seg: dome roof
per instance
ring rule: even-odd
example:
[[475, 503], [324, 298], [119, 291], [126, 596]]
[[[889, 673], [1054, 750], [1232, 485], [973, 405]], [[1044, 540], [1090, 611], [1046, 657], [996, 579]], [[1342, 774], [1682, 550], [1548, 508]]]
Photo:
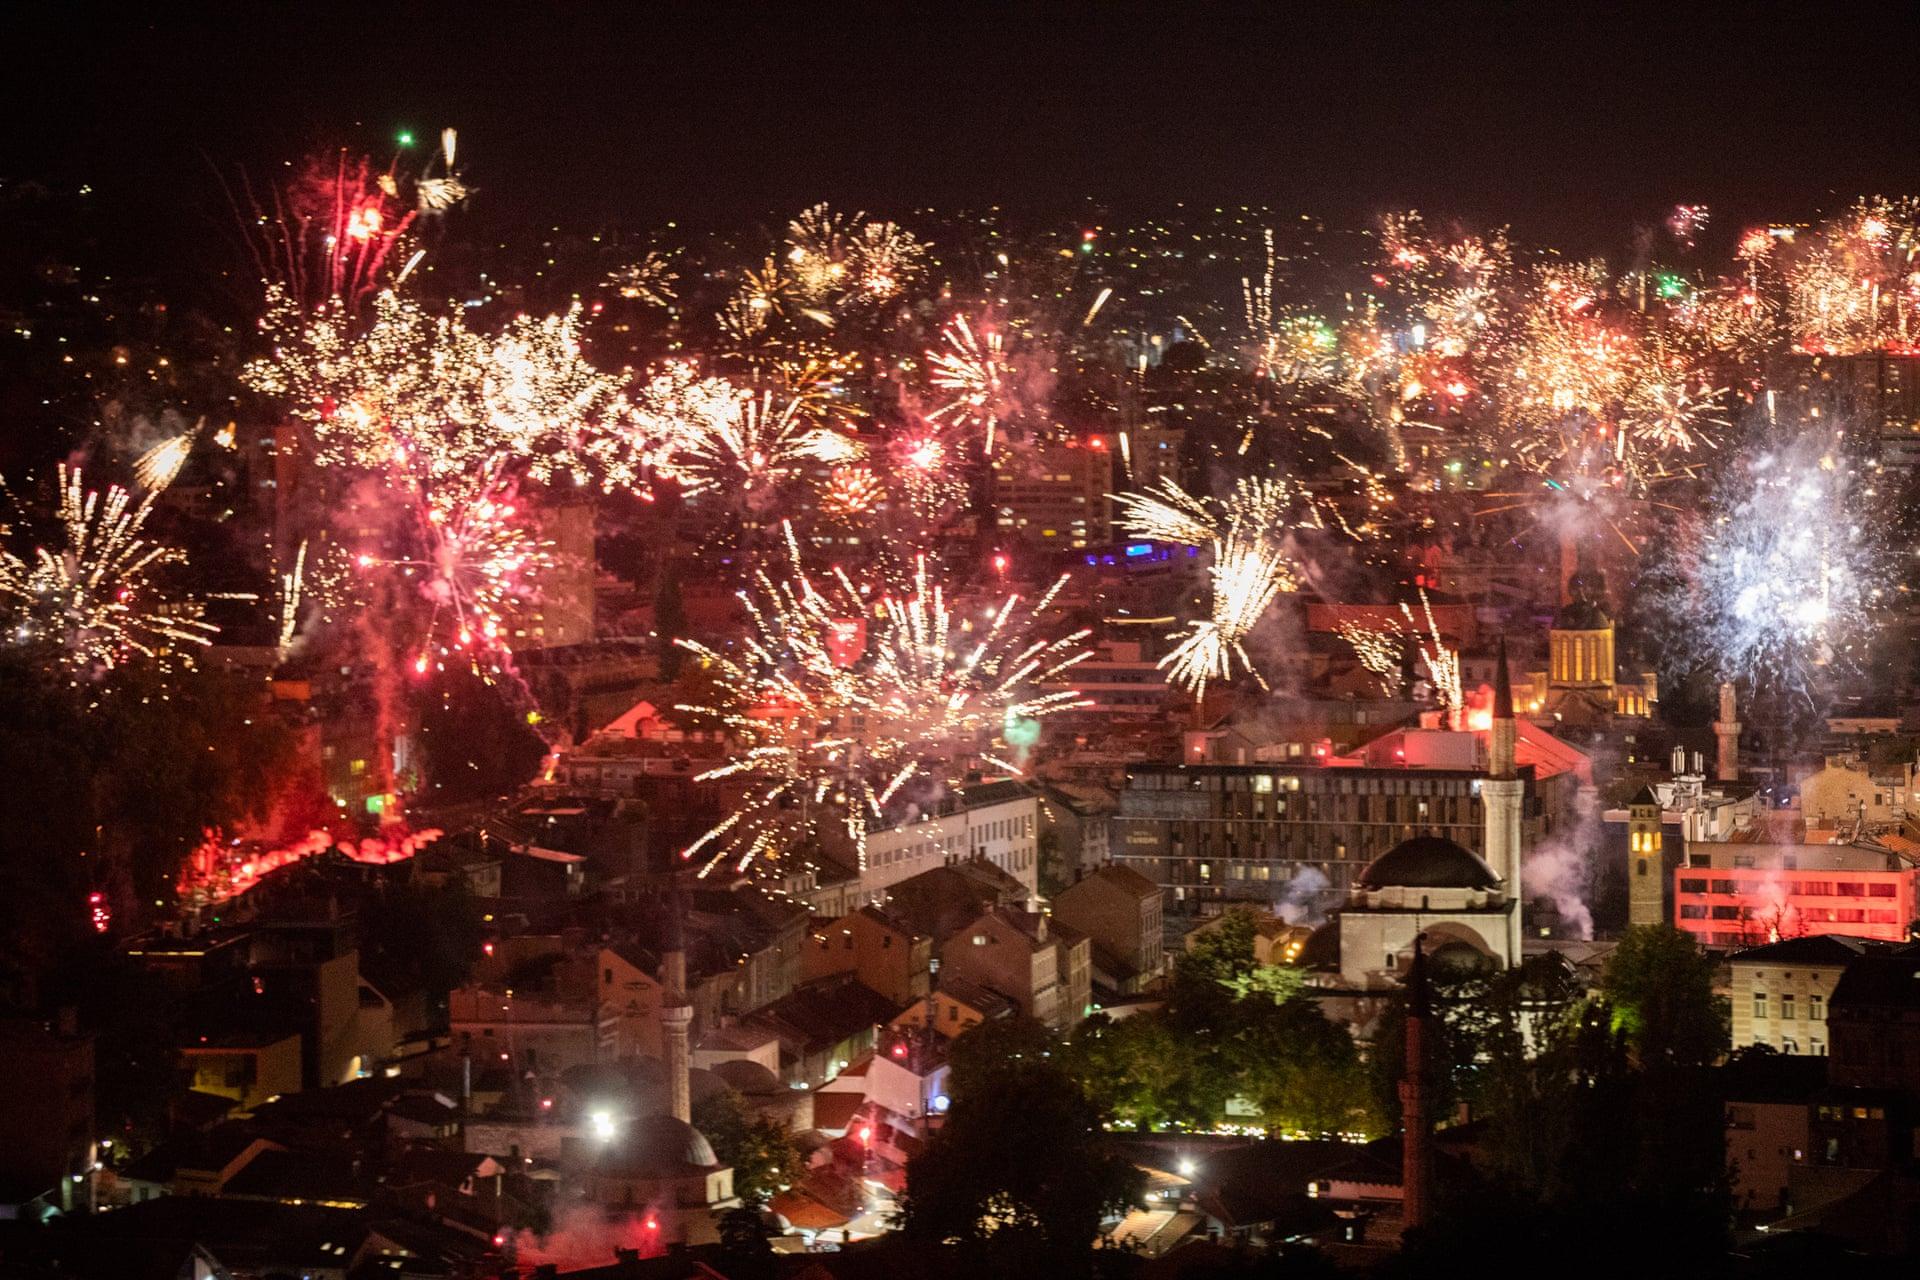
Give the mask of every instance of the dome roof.
[[1500, 879], [1483, 859], [1452, 841], [1437, 836], [1420, 836], [1403, 841], [1364, 868], [1356, 883], [1362, 888], [1377, 889], [1386, 887], [1488, 889], [1500, 885]]
[[684, 1174], [690, 1166], [702, 1169], [716, 1168], [719, 1163], [709, 1141], [696, 1128], [667, 1114], [657, 1114], [640, 1119], [608, 1149], [602, 1163], [623, 1173], [663, 1177]]

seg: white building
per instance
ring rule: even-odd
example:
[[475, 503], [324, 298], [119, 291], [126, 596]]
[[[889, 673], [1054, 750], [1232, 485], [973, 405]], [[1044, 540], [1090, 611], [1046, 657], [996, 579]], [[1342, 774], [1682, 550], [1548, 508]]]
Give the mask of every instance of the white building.
[[888, 888], [932, 868], [974, 857], [983, 857], [1022, 883], [1031, 899], [1038, 899], [1039, 794], [1022, 782], [1008, 780], [965, 786], [896, 826], [877, 828], [867, 834], [866, 865], [860, 876], [860, 893], [869, 901], [879, 903]]

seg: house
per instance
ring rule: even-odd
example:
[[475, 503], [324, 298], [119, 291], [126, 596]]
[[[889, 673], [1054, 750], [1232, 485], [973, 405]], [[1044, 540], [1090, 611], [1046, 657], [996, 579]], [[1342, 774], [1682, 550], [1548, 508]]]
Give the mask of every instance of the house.
[[781, 1076], [791, 1085], [815, 1088], [830, 1080], [873, 1049], [877, 1028], [891, 1020], [898, 1007], [885, 997], [863, 986], [849, 973], [807, 984], [745, 1020], [747, 1027], [773, 1032], [780, 1040]]
[[985, 988], [951, 975], [943, 975], [939, 984], [926, 999], [916, 1001], [904, 1008], [889, 1025], [896, 1028], [929, 1026], [951, 1040], [983, 1022], [1013, 1016], [1015, 1007], [1012, 1001]]
[[181, 1046], [182, 1058], [193, 1074], [192, 1087], [195, 1091], [232, 1099], [246, 1111], [279, 1095], [299, 1092], [303, 1085], [301, 1035], [276, 1032], [242, 1030], [198, 1036]]
[[1732, 1043], [1734, 1049], [1763, 1044], [1786, 1054], [1825, 1055], [1832, 1040], [1827, 1027], [1828, 1003], [1847, 966], [1861, 955], [1890, 948], [1896, 944], [1838, 934], [1799, 937], [1739, 951], [1729, 957]]
[[869, 905], [813, 929], [802, 955], [801, 974], [804, 982], [851, 972], [863, 985], [902, 1006], [927, 995], [933, 939], [916, 933], [903, 921], [880, 908]]
[[1159, 977], [1164, 967], [1161, 888], [1128, 866], [1110, 865], [1089, 871], [1055, 897], [1050, 905], [1053, 919], [1086, 935], [1090, 939], [1094, 985], [1102, 991], [1118, 995], [1136, 994]]
[[886, 898], [887, 911], [915, 933], [932, 938], [937, 951], [953, 935], [991, 907], [1002, 906], [1024, 909], [1028, 900], [1025, 886], [985, 860], [972, 859], [927, 870], [893, 886]]
[[1809, 1115], [1816, 1095], [1825, 1085], [1825, 1063], [1808, 1056], [1746, 1055], [1716, 1070], [1715, 1079], [1723, 1101], [1727, 1163], [1736, 1213], [1763, 1221], [1787, 1211], [1793, 1168], [1805, 1163], [1810, 1144]]
[[[957, 931], [941, 949], [942, 981], [951, 976], [986, 988], [1010, 1000], [1024, 1015], [1059, 1029], [1069, 1029], [1084, 1016], [1085, 1000], [1075, 1005], [1073, 984], [1090, 971], [1088, 939], [1076, 932], [1065, 941], [1055, 935], [1046, 916], [997, 906]], [[1076, 963], [1087, 967], [1077, 976], [1073, 968]]]

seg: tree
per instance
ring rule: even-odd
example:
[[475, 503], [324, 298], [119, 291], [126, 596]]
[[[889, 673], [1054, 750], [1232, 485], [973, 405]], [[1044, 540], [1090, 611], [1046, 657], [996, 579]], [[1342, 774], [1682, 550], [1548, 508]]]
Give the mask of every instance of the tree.
[[1240, 1020], [1225, 1055], [1242, 1096], [1255, 1105], [1269, 1131], [1303, 1132], [1315, 1136], [1354, 1132], [1376, 1132], [1382, 1127], [1368, 1085], [1367, 1074], [1351, 1035], [1325, 1018], [1315, 1002], [1298, 998], [1278, 1004], [1252, 999], [1238, 1005]]
[[1026, 1058], [1002, 1071], [995, 1092], [956, 1096], [946, 1123], [909, 1165], [896, 1223], [906, 1239], [944, 1256], [955, 1274], [1056, 1278], [1088, 1272], [1093, 1258], [1091, 1245], [1104, 1218], [1140, 1204], [1145, 1179], [1138, 1169], [1105, 1146], [1098, 1110], [1057, 1061]]
[[709, 1096], [693, 1109], [693, 1125], [706, 1136], [721, 1164], [732, 1167], [735, 1194], [747, 1205], [756, 1208], [765, 1204], [777, 1191], [797, 1180], [801, 1172], [801, 1157], [785, 1125], [757, 1114], [740, 1094], [730, 1088]]
[[1147, 1130], [1172, 1125], [1200, 1128], [1211, 1126], [1224, 1109], [1231, 1081], [1196, 1038], [1176, 1034], [1166, 1017], [1143, 1012], [1115, 1022], [1101, 1013], [1082, 1022], [1062, 1054], [1063, 1061], [1103, 1116]]
[[1030, 1065], [1052, 1059], [1062, 1047], [1052, 1031], [1034, 1019], [1020, 1016], [986, 1021], [970, 1029], [955, 1039], [949, 1050], [949, 1095], [956, 1104], [967, 1097], [991, 1094]]
[[1730, 1042], [1730, 1014], [1725, 1001], [1715, 996], [1713, 988], [1715, 964], [1688, 935], [1669, 924], [1629, 928], [1606, 963], [1599, 986], [1611, 1007], [1614, 1028], [1622, 1033], [1637, 1062], [1643, 1066], [1703, 1066], [1719, 1058]]

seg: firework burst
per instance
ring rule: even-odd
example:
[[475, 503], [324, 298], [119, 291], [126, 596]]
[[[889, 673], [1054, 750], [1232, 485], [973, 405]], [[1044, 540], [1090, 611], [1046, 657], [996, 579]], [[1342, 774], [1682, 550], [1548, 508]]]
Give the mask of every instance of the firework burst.
[[155, 580], [156, 569], [185, 561], [182, 552], [149, 539], [144, 530], [159, 490], [151, 490], [137, 503], [118, 485], [101, 492], [87, 489], [80, 470], [60, 467], [57, 519], [64, 537], [57, 547], [34, 546], [26, 555], [0, 550], [0, 598], [11, 604], [7, 626], [9, 640], [24, 647], [49, 649], [70, 674], [81, 675], [113, 669], [137, 657], [165, 664], [177, 659], [190, 666], [194, 649], [208, 645], [218, 629], [203, 620], [198, 602], [168, 596]]
[[916, 779], [952, 782], [979, 764], [1016, 774], [1023, 770], [994, 744], [1017, 757], [1032, 747], [1043, 717], [1082, 703], [1076, 693], [1034, 693], [1034, 685], [1056, 679], [1089, 654], [1079, 646], [1085, 631], [1052, 641], [1035, 634], [1059, 587], [1023, 611], [1018, 597], [1008, 597], [978, 626], [957, 619], [944, 591], [921, 560], [908, 589], [875, 602], [837, 570], [818, 586], [803, 570], [790, 526], [786, 532], [793, 573], [785, 581], [758, 574], [754, 590], [741, 593], [751, 624], [735, 656], [686, 639], [676, 642], [703, 660], [726, 698], [679, 709], [721, 722], [742, 746], [731, 761], [700, 776], [702, 781], [743, 781], [749, 786], [745, 801], [684, 851], [684, 858], [701, 860], [703, 875], [725, 863], [740, 871], [830, 837], [863, 868], [868, 830], [887, 817], [889, 803]]
[[937, 418], [951, 416], [979, 427], [983, 434], [983, 453], [992, 454], [997, 427], [1004, 416], [1006, 387], [1011, 375], [1002, 334], [994, 330], [976, 330], [964, 316], [957, 317], [941, 331], [941, 348], [927, 353], [931, 383], [952, 396], [932, 417]]

